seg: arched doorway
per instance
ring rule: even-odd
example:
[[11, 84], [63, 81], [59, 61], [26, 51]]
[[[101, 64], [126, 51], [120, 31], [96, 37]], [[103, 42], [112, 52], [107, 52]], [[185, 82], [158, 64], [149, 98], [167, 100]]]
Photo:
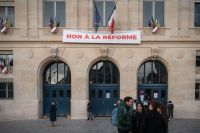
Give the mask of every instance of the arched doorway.
[[150, 60], [145, 62], [139, 67], [138, 74], [138, 90], [137, 95], [139, 100], [142, 101], [148, 101], [153, 100], [165, 103], [167, 102], [167, 97], [168, 79], [168, 75], [166, 67], [159, 61], [157, 60]]
[[65, 116], [70, 114], [71, 106], [70, 102], [71, 96], [71, 73], [69, 68], [68, 65], [61, 61], [53, 61], [46, 66], [43, 72], [43, 115], [48, 115], [49, 113], [49, 109], [52, 101], [54, 101], [57, 107], [57, 116]]
[[91, 100], [94, 110], [93, 108], [93, 113], [97, 116], [110, 116], [112, 111], [114, 102], [117, 102], [115, 101], [119, 100], [119, 73], [118, 69], [116, 65], [109, 61], [99, 61], [91, 67], [89, 74], [89, 99]]

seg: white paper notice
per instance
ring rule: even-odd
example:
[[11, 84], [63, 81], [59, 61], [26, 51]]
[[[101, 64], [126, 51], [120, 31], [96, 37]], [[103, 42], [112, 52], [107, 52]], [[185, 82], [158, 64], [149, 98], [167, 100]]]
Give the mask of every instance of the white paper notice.
[[144, 95], [140, 95], [140, 100], [143, 101], [144, 101]]
[[110, 93], [106, 93], [106, 98], [110, 98]]
[[158, 93], [154, 93], [154, 98], [158, 98]]

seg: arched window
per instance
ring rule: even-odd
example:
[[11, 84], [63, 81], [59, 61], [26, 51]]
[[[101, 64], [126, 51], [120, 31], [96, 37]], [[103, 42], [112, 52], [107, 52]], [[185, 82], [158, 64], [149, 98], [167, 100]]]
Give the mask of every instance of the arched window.
[[148, 61], [144, 63], [143, 63], [140, 67], [138, 71], [138, 84], [167, 84], [168, 80], [168, 76], [167, 71], [165, 67], [161, 62], [157, 61]]
[[89, 83], [92, 84], [118, 84], [119, 82], [119, 73], [118, 69], [115, 64], [112, 63], [108, 61], [101, 61], [92, 66], [91, 71], [90, 69]]
[[71, 73], [69, 67], [65, 63], [61, 62], [53, 62], [49, 64], [48, 64], [44, 70], [43, 77], [43, 84], [70, 84], [71, 82]]

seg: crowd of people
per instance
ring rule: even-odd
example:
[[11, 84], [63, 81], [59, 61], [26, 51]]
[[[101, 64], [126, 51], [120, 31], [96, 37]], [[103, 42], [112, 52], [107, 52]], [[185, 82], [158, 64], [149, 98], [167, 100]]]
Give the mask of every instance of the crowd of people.
[[[172, 102], [170, 100], [169, 102], [167, 106], [167, 107], [163, 104], [159, 102], [155, 101], [149, 101], [147, 105], [132, 99], [131, 97], [126, 97], [120, 102], [118, 101], [115, 108], [118, 108], [117, 117], [118, 123], [117, 127], [118, 129], [118, 133], [131, 133], [129, 132], [136, 133], [168, 133], [168, 124], [169, 120], [173, 120], [173, 110], [174, 106]], [[126, 110], [123, 109], [125, 108]]]
[[[174, 104], [170, 100], [167, 105], [167, 106], [159, 102], [155, 101], [149, 101], [148, 104], [131, 99], [133, 98], [128, 96], [121, 100], [117, 101], [113, 110], [112, 115], [114, 114], [116, 115], [111, 117], [116, 121], [111, 123], [118, 128], [118, 133], [168, 133], [168, 122], [173, 119], [173, 114]], [[56, 126], [55, 125], [54, 123], [56, 120], [56, 115], [57, 109], [54, 102], [53, 101], [50, 107], [50, 120], [52, 123], [52, 127]], [[87, 106], [88, 116], [87, 120], [93, 120], [93, 118], [92, 109], [93, 109], [91, 101], [89, 101]]]

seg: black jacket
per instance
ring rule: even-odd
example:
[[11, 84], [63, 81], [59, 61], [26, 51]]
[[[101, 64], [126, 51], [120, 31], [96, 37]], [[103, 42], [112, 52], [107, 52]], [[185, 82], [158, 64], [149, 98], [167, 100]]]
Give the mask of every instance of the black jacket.
[[141, 123], [144, 116], [144, 113], [142, 112], [140, 113], [136, 111], [137, 112], [134, 112], [131, 119], [132, 123], [132, 132], [135, 133], [139, 133], [139, 131], [141, 127]]
[[173, 103], [169, 103], [168, 106], [168, 111], [173, 111], [174, 107]]
[[87, 105], [87, 110], [88, 112], [92, 112], [93, 110], [93, 106], [91, 102], [90, 101]]
[[167, 126], [165, 122], [164, 117], [156, 111], [150, 111], [146, 113], [145, 113], [144, 117], [143, 117], [141, 126], [140, 131], [140, 133], [166, 133], [167, 129], [166, 131]]
[[50, 121], [56, 121], [56, 115], [57, 109], [55, 105], [51, 105], [50, 108]]

